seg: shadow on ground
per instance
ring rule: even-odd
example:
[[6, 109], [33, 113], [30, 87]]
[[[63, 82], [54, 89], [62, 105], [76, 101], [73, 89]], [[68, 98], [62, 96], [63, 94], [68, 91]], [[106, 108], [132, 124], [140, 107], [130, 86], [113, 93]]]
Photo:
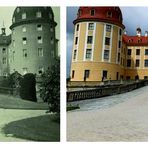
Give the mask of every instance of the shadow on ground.
[[26, 139], [34, 141], [60, 141], [60, 125], [57, 121], [53, 120], [55, 119], [55, 116], [53, 115], [43, 115], [45, 116], [41, 116], [30, 118], [25, 119], [12, 122], [11, 122], [4, 127], [2, 131], [7, 136], [12, 136], [18, 138]]

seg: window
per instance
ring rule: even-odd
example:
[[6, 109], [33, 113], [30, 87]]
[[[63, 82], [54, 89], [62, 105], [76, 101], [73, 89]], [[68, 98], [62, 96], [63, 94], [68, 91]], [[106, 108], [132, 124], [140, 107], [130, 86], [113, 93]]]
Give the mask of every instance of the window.
[[145, 60], [145, 67], [148, 67], [148, 60]]
[[26, 32], [26, 27], [22, 27], [22, 32]]
[[43, 43], [42, 38], [41, 36], [38, 36], [38, 42], [39, 44]]
[[106, 80], [107, 76], [107, 71], [105, 70], [103, 70], [102, 81], [103, 81], [105, 77]]
[[26, 58], [27, 58], [27, 49], [23, 49], [23, 57]]
[[37, 18], [41, 18], [42, 16], [41, 12], [39, 11], [40, 12], [36, 12], [36, 16]]
[[136, 49], [136, 55], [140, 55], [140, 49]]
[[135, 67], [139, 67], [140, 60], [138, 59], [136, 59], [136, 62]]
[[131, 49], [128, 49], [127, 55], [131, 55]]
[[112, 12], [108, 11], [110, 12], [107, 12], [107, 16], [108, 18], [112, 17]]
[[53, 18], [53, 16], [50, 12], [49, 15], [50, 20], [54, 19]]
[[105, 45], [110, 45], [110, 38], [109, 37], [105, 37]]
[[75, 72], [76, 71], [72, 70], [72, 78], [74, 78]]
[[44, 72], [44, 67], [40, 66], [39, 69], [38, 73], [41, 74]]
[[121, 37], [122, 33], [122, 29], [119, 30], [119, 34]]
[[19, 7], [16, 9], [17, 13], [21, 12], [20, 11], [20, 8]]
[[25, 37], [22, 38], [23, 44], [26, 44], [27, 42], [27, 38]]
[[75, 45], [77, 45], [78, 41], [78, 37], [76, 37], [75, 40]]
[[15, 17], [13, 17], [12, 22], [15, 23]]
[[42, 26], [43, 25], [39, 24], [37, 26], [37, 31], [42, 31]]
[[107, 32], [111, 32], [111, 25], [106, 25], [106, 30]]
[[89, 23], [88, 26], [88, 30], [94, 30], [94, 23]]
[[92, 51], [92, 49], [86, 49], [86, 54], [85, 58], [87, 59], [91, 59]]
[[6, 54], [6, 48], [3, 48], [2, 51], [3, 54]]
[[26, 19], [26, 13], [22, 13], [22, 19]]
[[54, 40], [52, 36], [51, 39], [51, 44], [54, 44]]
[[148, 55], [148, 49], [145, 49], [145, 55]]
[[38, 55], [39, 57], [43, 57], [43, 49], [42, 48], [38, 48]]
[[141, 43], [142, 41], [142, 39], [138, 39], [138, 43]]
[[85, 70], [84, 73], [84, 80], [85, 82], [86, 78], [89, 78], [90, 72], [90, 70]]
[[90, 15], [93, 16], [95, 15], [95, 10], [93, 9], [91, 10], [90, 11]]
[[24, 67], [23, 70], [23, 74], [29, 73], [28, 72], [28, 68]]
[[120, 62], [120, 53], [118, 53], [118, 62]]
[[87, 39], [87, 44], [92, 44], [93, 38], [93, 36], [88, 36]]
[[2, 60], [2, 63], [5, 64], [6, 64], [6, 58], [5, 56]]
[[53, 32], [54, 30], [53, 26], [51, 25], [50, 27], [50, 31]]
[[76, 29], [76, 31], [79, 31], [79, 24], [77, 24]]
[[109, 59], [109, 50], [104, 50], [104, 59], [107, 60]]
[[128, 59], [127, 62], [127, 67], [131, 67], [131, 59]]
[[121, 41], [119, 41], [118, 44], [118, 48], [121, 48]]
[[75, 61], [77, 54], [77, 50], [75, 48], [73, 58]]

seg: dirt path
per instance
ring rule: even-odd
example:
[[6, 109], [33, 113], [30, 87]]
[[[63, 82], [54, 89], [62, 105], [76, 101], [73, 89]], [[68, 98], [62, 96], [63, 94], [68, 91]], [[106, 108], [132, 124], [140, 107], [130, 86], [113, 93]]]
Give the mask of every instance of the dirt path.
[[45, 110], [24, 110], [8, 109], [0, 109], [0, 141], [14, 141], [12, 142], [16, 141], [14, 142], [19, 141], [28, 141], [30, 140], [21, 139], [13, 137], [13, 135], [6, 135], [2, 132], [2, 128], [7, 124], [13, 121], [19, 120], [27, 118], [35, 117], [38, 116], [43, 115], [45, 114]]
[[[126, 101], [106, 109], [102, 109], [100, 110], [98, 109], [86, 111], [78, 111], [68, 112], [67, 115], [67, 140], [70, 141], [148, 141], [148, 85], [147, 87], [140, 89], [141, 93], [138, 93], [135, 97], [131, 96], [131, 98], [126, 100]], [[128, 93], [127, 96], [128, 98]]]

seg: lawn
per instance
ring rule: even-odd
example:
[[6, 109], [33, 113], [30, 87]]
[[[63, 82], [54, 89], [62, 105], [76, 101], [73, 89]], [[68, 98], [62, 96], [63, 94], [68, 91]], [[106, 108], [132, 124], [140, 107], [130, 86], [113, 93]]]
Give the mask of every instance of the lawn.
[[47, 103], [39, 102], [33, 102], [25, 100], [22, 100], [21, 98], [8, 95], [6, 95], [0, 94], [0, 108], [9, 109], [25, 109], [40, 110], [47, 110], [48, 108], [48, 107]]
[[54, 141], [52, 142], [60, 141], [60, 125], [59, 123], [54, 121], [55, 116], [47, 114], [48, 115], [46, 115], [35, 117], [25, 119], [12, 122], [6, 125], [5, 126], [2, 130], [4, 134], [9, 135], [11, 135], [17, 138], [21, 138], [36, 141]]

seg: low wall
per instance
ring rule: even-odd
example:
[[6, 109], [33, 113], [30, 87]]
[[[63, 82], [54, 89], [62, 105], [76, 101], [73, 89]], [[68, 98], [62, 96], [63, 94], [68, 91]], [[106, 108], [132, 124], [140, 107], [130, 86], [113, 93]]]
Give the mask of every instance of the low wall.
[[18, 93], [16, 89], [14, 88], [0, 87], [0, 92], [1, 94], [5, 94], [18, 95]]
[[97, 98], [106, 96], [110, 96], [111, 95], [123, 93], [131, 91], [135, 89], [137, 89], [144, 86], [148, 85], [148, 80], [141, 80], [141, 81], [130, 84], [122, 84], [110, 86], [101, 86], [94, 88], [96, 89], [91, 89], [75, 91], [68, 91], [67, 94], [67, 102], [74, 101], [89, 99]]

